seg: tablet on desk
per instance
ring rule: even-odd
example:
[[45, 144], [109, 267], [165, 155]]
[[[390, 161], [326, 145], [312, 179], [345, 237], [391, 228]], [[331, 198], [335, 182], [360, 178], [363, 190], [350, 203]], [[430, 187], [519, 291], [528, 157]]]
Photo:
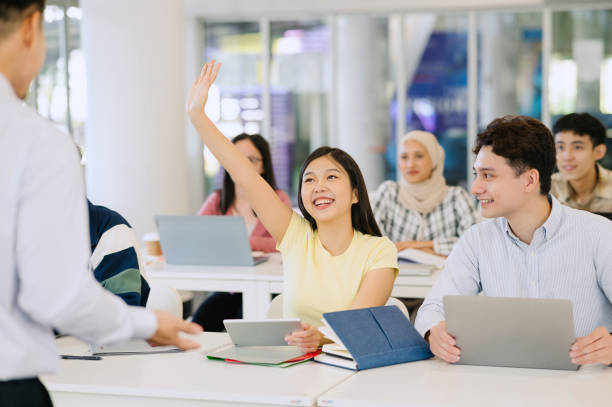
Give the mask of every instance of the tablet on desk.
[[288, 319], [274, 319], [258, 320], [228, 319], [224, 320], [224, 325], [234, 345], [239, 346], [286, 346], [285, 336], [289, 335], [293, 332], [302, 329], [300, 320], [296, 318]]
[[207, 358], [221, 359], [259, 364], [280, 364], [305, 354], [298, 347], [288, 346], [285, 340], [285, 336], [297, 330], [302, 329], [300, 319], [295, 319], [277, 319], [255, 320], [230, 319], [224, 320], [224, 324], [233, 344], [228, 346], [224, 346], [206, 354]]

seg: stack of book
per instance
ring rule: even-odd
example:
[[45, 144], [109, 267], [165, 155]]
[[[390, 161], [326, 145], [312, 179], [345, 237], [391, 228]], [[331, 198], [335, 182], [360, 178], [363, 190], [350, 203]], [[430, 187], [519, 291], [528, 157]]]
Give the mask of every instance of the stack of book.
[[420, 335], [402, 312], [396, 306], [384, 306], [327, 313], [323, 314], [324, 326], [318, 329], [333, 343], [323, 345], [322, 352], [313, 359], [318, 362], [355, 370], [360, 370], [426, 359], [433, 357], [428, 344]]

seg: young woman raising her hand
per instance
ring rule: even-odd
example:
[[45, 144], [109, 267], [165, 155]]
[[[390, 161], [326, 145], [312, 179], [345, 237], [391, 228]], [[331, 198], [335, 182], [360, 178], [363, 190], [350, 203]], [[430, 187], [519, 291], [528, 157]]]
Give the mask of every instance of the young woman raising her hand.
[[214, 60], [205, 64], [199, 76], [193, 84], [187, 102], [187, 112], [192, 123], [203, 141], [239, 187], [243, 188], [257, 216], [275, 240], [282, 255], [284, 271], [283, 317], [300, 317], [304, 329], [296, 332], [286, 338], [288, 344], [298, 346], [308, 352], [317, 349], [323, 340], [317, 327], [321, 325], [322, 313], [349, 309], [384, 305], [390, 295], [397, 272], [397, 252], [394, 244], [387, 237], [382, 237], [371, 209], [364, 180], [358, 165], [346, 152], [336, 148], [322, 147], [313, 151], [303, 164], [300, 172], [298, 204], [304, 217], [298, 215], [284, 204], [273, 189], [257, 172], [245, 156], [216, 127], [204, 111], [209, 89], [217, 77], [220, 67]]

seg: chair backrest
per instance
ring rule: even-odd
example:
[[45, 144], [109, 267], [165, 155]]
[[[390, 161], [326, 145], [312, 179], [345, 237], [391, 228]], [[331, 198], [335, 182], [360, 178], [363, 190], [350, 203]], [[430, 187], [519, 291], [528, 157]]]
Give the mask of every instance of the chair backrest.
[[146, 306], [149, 309], [166, 311], [177, 317], [182, 319], [183, 315], [183, 305], [182, 300], [178, 292], [173, 288], [165, 284], [156, 282], [149, 282], [151, 289]]
[[[270, 302], [266, 317], [269, 319], [278, 318], [282, 318], [282, 294], [279, 294]], [[385, 305], [393, 305], [399, 308], [402, 313], [406, 316], [406, 318], [410, 319], [408, 310], [404, 303], [400, 300], [394, 297], [390, 297]]]
[[401, 312], [405, 315], [408, 320], [410, 320], [409, 312], [407, 308], [403, 302], [397, 298], [394, 297], [390, 297], [385, 305], [388, 306], [393, 305], [399, 308]]
[[271, 319], [282, 318], [283, 315], [282, 310], [282, 294], [278, 294], [270, 303], [269, 306], [266, 316], [267, 319]]

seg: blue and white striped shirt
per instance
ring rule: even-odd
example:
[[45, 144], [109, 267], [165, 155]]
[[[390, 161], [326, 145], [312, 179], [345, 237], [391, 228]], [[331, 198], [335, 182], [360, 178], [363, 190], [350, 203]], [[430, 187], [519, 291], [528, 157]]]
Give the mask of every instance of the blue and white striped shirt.
[[447, 260], [445, 268], [427, 296], [418, 313], [415, 326], [422, 335], [439, 322], [445, 319], [442, 298], [446, 295], [476, 295], [481, 292], [487, 296], [570, 299], [573, 304], [575, 335], [580, 336], [587, 335], [599, 326], [605, 326], [612, 332], [612, 222], [600, 216], [567, 207], [550, 197], [552, 205], [551, 214], [544, 224], [534, 232], [532, 243], [528, 245], [518, 239], [511, 230], [505, 218], [492, 219], [473, 226], [461, 237]]

